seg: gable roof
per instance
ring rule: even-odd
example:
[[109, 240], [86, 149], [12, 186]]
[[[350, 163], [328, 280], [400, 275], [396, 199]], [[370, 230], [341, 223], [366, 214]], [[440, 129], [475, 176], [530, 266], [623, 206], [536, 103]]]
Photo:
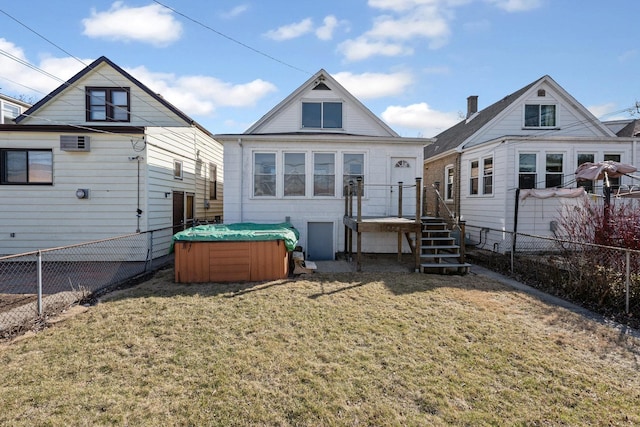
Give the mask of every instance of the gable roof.
[[619, 137], [635, 137], [640, 136], [640, 119], [633, 119], [629, 123], [615, 134]]
[[161, 96], [151, 90], [105, 56], [101, 56], [60, 86], [51, 92], [16, 118], [15, 122], [18, 123], [31, 115], [50, 102], [58, 95], [86, 75], [92, 72], [103, 63], [107, 64], [130, 81], [141, 90], [145, 92], [172, 112], [186, 122], [197, 126], [209, 133], [192, 119], [184, 113], [167, 101]]
[[[296, 101], [305, 92], [317, 86], [323, 85], [326, 87], [337, 91], [353, 105], [357, 107], [372, 119], [391, 137], [399, 137], [399, 135], [341, 85], [328, 73], [323, 69], [321, 69], [311, 77], [282, 101], [264, 115], [255, 123], [243, 133], [246, 134], [261, 134], [260, 130], [270, 121], [282, 111]], [[324, 134], [331, 132], [321, 132]]]
[[476, 113], [470, 119], [465, 119], [448, 129], [435, 136], [436, 142], [429, 146], [425, 147], [424, 159], [426, 159], [447, 151], [453, 150], [470, 137], [482, 128], [499, 114], [512, 104], [532, 87], [543, 79], [539, 79], [527, 85], [497, 102]]
[[612, 132], [549, 76], [545, 75], [540, 78], [532, 82], [495, 103], [478, 112], [469, 118], [462, 121], [450, 128], [435, 136], [436, 142], [429, 146], [425, 147], [424, 154], [425, 159], [462, 147], [466, 141], [496, 118], [509, 107], [514, 104], [529, 91], [534, 87], [544, 83], [551, 85], [555, 90], [571, 104], [578, 109], [597, 127], [607, 134], [613, 135]]

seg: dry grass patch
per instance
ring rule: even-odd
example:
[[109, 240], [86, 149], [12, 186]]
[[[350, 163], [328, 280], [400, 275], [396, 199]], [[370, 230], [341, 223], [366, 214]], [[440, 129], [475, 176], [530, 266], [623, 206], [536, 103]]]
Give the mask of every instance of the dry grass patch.
[[638, 340], [479, 276], [442, 276], [394, 273], [316, 274], [294, 280], [252, 284], [226, 284], [174, 285], [173, 270], [167, 270], [135, 288], [112, 295], [87, 312], [32, 337], [0, 350], [0, 425], [292, 425], [315, 426], [340, 425], [640, 425], [640, 353]]

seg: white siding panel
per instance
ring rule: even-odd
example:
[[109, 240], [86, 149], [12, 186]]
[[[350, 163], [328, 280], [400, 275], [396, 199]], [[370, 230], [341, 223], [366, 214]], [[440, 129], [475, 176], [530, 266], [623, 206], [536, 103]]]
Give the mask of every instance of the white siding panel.
[[[69, 124], [120, 125], [125, 124], [135, 126], [184, 126], [185, 122], [148, 94], [140, 89], [113, 68], [103, 63], [93, 72], [89, 73], [59, 94], [53, 102], [49, 102], [39, 109], [36, 116], [23, 121], [22, 124]], [[130, 87], [130, 95], [131, 113], [130, 122], [125, 123], [87, 122], [85, 112], [86, 107], [85, 90], [86, 86], [121, 87]]]
[[[321, 152], [333, 152], [336, 157], [336, 197], [318, 198], [308, 194], [304, 197], [296, 198], [254, 198], [252, 194], [253, 188], [253, 152], [275, 152], [279, 163], [285, 151], [306, 152], [308, 180], [312, 178], [314, 147], [305, 146], [304, 142], [287, 142], [265, 143], [253, 141], [248, 137], [242, 139], [242, 145], [235, 142], [226, 142], [224, 151], [226, 174], [224, 200], [224, 218], [226, 223], [243, 222], [256, 222], [260, 223], [283, 222], [289, 216], [291, 223], [300, 231], [300, 243], [303, 247], [307, 245], [307, 222], [333, 222], [336, 228], [335, 251], [342, 251], [344, 247], [344, 234], [342, 220], [345, 208], [345, 200], [341, 197], [342, 167], [342, 157], [344, 153], [365, 153], [365, 198], [363, 198], [363, 216], [378, 216], [389, 215], [390, 197], [391, 157], [401, 157], [414, 158], [416, 163], [415, 168], [419, 177], [422, 172], [422, 145], [378, 144], [355, 143], [347, 144], [328, 141], [314, 146], [321, 147]], [[397, 248], [397, 235], [393, 233], [377, 233], [383, 236], [367, 236], [365, 252], [395, 252]], [[415, 197], [415, 189], [407, 189], [404, 197]], [[281, 173], [277, 172], [277, 178], [281, 180]], [[312, 192], [310, 182], [307, 189]], [[277, 187], [281, 187], [282, 183], [278, 182]]]

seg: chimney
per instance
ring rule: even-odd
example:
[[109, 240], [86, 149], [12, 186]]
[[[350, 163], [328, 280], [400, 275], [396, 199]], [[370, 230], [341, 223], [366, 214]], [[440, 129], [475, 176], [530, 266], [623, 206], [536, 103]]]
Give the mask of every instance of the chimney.
[[476, 95], [472, 95], [467, 98], [467, 119], [473, 115], [474, 114], [478, 112], [478, 96]]

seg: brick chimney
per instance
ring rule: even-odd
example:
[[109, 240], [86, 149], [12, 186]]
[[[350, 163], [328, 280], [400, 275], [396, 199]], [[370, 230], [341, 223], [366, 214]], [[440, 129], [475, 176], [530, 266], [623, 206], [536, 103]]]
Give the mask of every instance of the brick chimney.
[[467, 114], [466, 118], [470, 117], [474, 114], [478, 112], [478, 96], [476, 95], [472, 95], [467, 98]]

